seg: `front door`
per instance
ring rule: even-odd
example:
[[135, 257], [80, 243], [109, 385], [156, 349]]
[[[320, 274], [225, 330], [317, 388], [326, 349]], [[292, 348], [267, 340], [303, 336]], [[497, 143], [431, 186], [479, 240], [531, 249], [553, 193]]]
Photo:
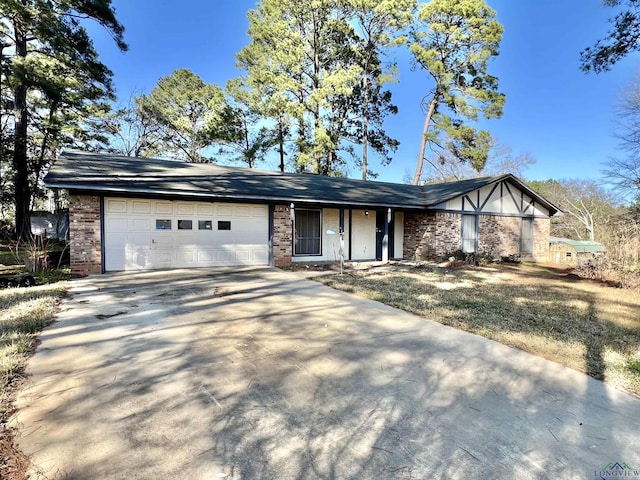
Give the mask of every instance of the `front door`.
[[384, 211], [377, 211], [376, 214], [376, 260], [381, 261], [382, 259], [383, 247], [383, 243], [385, 231], [385, 223], [386, 215]]

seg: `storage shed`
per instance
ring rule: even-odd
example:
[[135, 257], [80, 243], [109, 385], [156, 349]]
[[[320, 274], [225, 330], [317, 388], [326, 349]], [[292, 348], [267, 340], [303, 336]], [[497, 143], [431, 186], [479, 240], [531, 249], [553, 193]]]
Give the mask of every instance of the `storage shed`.
[[606, 253], [606, 247], [602, 244], [598, 242], [585, 240], [576, 240], [565, 238], [550, 236], [549, 260], [553, 263], [558, 264], [563, 264], [575, 267], [583, 263], [598, 257]]

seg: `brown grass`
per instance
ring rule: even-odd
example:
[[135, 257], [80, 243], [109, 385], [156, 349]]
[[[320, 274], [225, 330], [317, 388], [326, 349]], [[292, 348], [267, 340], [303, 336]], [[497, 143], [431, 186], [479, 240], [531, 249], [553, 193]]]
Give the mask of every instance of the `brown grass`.
[[332, 287], [354, 293], [413, 313], [444, 324], [468, 331], [555, 361], [613, 384], [640, 397], [640, 293], [611, 287], [597, 282], [579, 279], [563, 272], [536, 266], [521, 265], [517, 266], [500, 265], [495, 267], [483, 267], [444, 271], [418, 270], [383, 273], [357, 273], [341, 276], [322, 277], [318, 280]]
[[13, 395], [22, 378], [25, 366], [36, 345], [37, 335], [52, 320], [59, 302], [64, 295], [64, 288], [59, 285], [46, 285], [37, 287], [0, 290], [0, 479], [20, 479], [25, 478], [28, 459], [16, 449], [13, 440], [13, 432], [6, 423], [13, 412]]

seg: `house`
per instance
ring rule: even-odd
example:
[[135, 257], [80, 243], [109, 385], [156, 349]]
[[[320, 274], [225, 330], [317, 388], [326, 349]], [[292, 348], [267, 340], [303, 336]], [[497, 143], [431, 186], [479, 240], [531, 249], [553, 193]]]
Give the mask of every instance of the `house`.
[[594, 241], [576, 240], [550, 236], [549, 261], [552, 263], [569, 265], [575, 267], [601, 256], [606, 252], [606, 247], [602, 244]]
[[69, 190], [71, 268], [74, 275], [126, 270], [227, 265], [289, 265], [293, 262], [334, 261], [339, 258], [340, 236], [332, 232], [343, 232], [345, 260], [433, 259], [446, 257], [459, 250], [496, 256], [519, 255], [545, 261], [549, 257], [549, 218], [559, 210], [512, 175], [480, 178], [440, 184], [419, 186], [228, 167], [210, 164], [192, 164], [175, 161], [67, 151], [59, 157], [45, 178], [46, 187]]

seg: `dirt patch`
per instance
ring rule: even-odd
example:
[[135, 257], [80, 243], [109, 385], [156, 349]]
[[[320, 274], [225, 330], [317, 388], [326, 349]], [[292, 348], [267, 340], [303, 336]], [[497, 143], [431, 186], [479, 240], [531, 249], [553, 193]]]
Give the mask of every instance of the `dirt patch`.
[[8, 424], [10, 418], [15, 412], [15, 408], [13, 403], [15, 395], [22, 385], [22, 378], [15, 380], [5, 388], [5, 398], [0, 404], [0, 479], [13, 480], [24, 480], [28, 479], [27, 472], [30, 466], [30, 462], [27, 456], [21, 451], [17, 447], [14, 440], [16, 432]]

